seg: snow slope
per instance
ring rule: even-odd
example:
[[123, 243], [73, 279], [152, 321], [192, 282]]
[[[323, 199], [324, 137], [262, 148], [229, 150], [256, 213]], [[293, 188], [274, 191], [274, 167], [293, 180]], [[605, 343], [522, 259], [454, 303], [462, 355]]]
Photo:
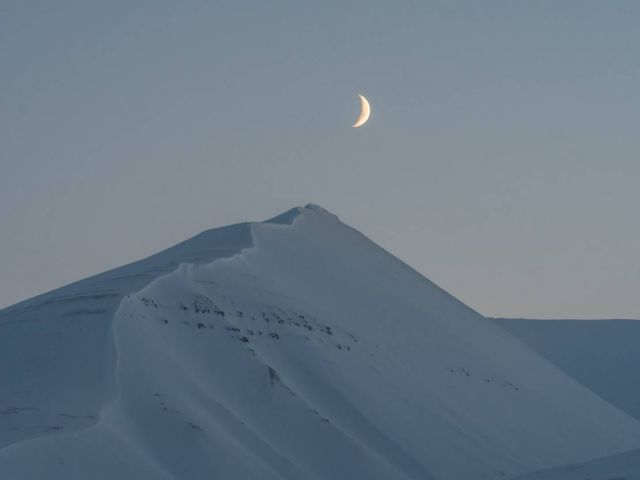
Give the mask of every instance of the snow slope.
[[175, 269], [180, 262], [209, 262], [235, 253], [251, 245], [251, 233], [247, 223], [207, 231], [185, 242], [146, 259], [72, 284], [0, 311], [0, 448], [25, 439], [59, 432], [82, 429], [97, 423], [100, 411], [110, 402], [115, 394], [115, 354], [111, 321], [124, 296], [143, 288], [154, 279]]
[[640, 447], [640, 423], [590, 392], [495, 324], [469, 308], [321, 208], [309, 204], [263, 223], [243, 224], [209, 231], [148, 259], [78, 283], [0, 312], [0, 470], [10, 479], [354, 479], [507, 479], [532, 471]]
[[609, 456], [590, 461], [542, 471], [520, 477], [518, 480], [640, 480], [640, 450], [634, 450], [620, 454]]
[[[574, 378], [606, 400], [637, 419], [640, 419], [640, 348], [640, 320], [552, 320], [495, 319], [497, 323], [529, 345]], [[522, 480], [623, 480], [640, 480], [640, 449], [585, 462], [552, 469], [525, 476]]]
[[640, 420], [640, 330], [640, 321], [634, 320], [552, 320], [496, 319], [497, 323], [511, 333], [519, 338], [581, 383], [620, 409]]

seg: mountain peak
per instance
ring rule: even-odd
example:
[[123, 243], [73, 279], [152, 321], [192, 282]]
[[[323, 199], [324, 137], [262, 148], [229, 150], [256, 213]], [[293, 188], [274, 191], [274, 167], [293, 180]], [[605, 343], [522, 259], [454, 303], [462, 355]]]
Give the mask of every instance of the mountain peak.
[[337, 216], [326, 209], [316, 204], [309, 203], [302, 207], [294, 207], [276, 216], [265, 221], [264, 223], [285, 224], [292, 224], [294, 220], [300, 216], [306, 216], [311, 215], [318, 216], [335, 221], [340, 219]]
[[319, 214], [326, 215], [335, 216], [334, 214], [330, 212], [326, 209], [316, 204], [310, 203], [308, 203], [304, 208], [304, 209], [313, 211]]

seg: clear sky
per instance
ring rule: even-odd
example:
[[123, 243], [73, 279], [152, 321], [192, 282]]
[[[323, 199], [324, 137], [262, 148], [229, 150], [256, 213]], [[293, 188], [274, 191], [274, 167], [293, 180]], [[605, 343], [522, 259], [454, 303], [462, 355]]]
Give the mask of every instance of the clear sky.
[[[293, 206], [312, 202], [322, 205], [471, 306], [488, 315], [544, 317], [640, 317], [640, 2], [630, 1], [302, 1], [177, 1], [1, 0], [0, 9], [0, 307], [147, 255], [210, 227], [270, 217]], [[371, 121], [360, 129], [350, 128], [358, 113], [357, 92], [368, 96], [372, 106]]]

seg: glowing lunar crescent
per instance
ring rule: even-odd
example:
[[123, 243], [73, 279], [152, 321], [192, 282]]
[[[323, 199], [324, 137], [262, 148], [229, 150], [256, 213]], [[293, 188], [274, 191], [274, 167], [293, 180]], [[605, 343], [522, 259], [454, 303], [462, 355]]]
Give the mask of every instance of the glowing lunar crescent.
[[371, 110], [370, 105], [368, 101], [364, 96], [359, 94], [361, 105], [361, 111], [359, 116], [356, 121], [356, 122], [351, 126], [355, 128], [360, 127], [365, 124], [368, 120], [370, 116]]

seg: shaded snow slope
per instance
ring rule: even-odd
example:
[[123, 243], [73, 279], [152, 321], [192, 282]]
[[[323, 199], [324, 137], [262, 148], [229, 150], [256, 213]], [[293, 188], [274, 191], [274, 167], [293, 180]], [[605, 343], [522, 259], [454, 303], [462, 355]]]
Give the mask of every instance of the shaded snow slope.
[[640, 480], [640, 450], [633, 450], [625, 453], [605, 457], [590, 461], [542, 471], [527, 475], [518, 478], [518, 480]]
[[146, 260], [78, 283], [0, 312], [1, 400], [0, 413], [0, 467], [13, 479], [303, 479], [504, 479], [532, 471], [623, 451], [640, 446], [640, 424], [590, 392], [493, 323], [479, 315], [318, 206], [291, 210], [267, 223], [245, 224], [212, 230]]
[[544, 320], [496, 319], [497, 323], [508, 331], [522, 340], [542, 355], [554, 363], [568, 374], [609, 402], [631, 415], [640, 421], [640, 320]]
[[[640, 320], [540, 320], [518, 319], [494, 319], [497, 323], [529, 345], [574, 378], [606, 400], [640, 420], [640, 348]], [[629, 452], [525, 475], [521, 480], [640, 480], [640, 449]]]

